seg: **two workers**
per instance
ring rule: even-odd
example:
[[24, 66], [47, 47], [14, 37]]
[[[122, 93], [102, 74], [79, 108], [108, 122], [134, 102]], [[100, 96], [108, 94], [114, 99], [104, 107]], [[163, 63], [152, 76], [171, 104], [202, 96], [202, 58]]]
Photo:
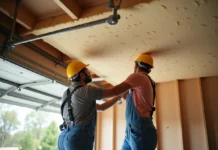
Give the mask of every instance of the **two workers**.
[[[141, 54], [135, 61], [134, 73], [128, 76], [126, 80], [110, 89], [99, 88], [94, 86], [88, 85], [92, 80], [87, 65], [79, 61], [74, 61], [67, 66], [67, 76], [71, 81], [71, 85], [62, 97], [63, 101], [61, 109], [61, 112], [64, 122], [61, 128], [61, 133], [58, 140], [58, 150], [93, 150], [93, 146], [94, 140], [97, 115], [97, 110], [102, 111], [114, 105], [121, 98], [126, 98], [126, 135], [122, 146], [122, 150], [155, 150], [157, 143], [157, 132], [153, 124], [152, 119], [153, 111], [155, 110], [154, 106], [155, 94], [155, 84], [148, 74], [150, 73], [153, 66], [153, 60], [151, 56], [147, 54]], [[114, 95], [115, 97], [101, 105], [95, 103], [98, 100], [105, 98], [113, 97]]]

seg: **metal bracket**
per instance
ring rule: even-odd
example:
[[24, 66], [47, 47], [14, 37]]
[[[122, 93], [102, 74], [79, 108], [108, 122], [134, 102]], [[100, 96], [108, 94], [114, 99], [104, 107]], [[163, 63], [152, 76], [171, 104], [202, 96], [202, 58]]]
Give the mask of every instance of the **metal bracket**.
[[122, 2], [122, 0], [120, 0], [119, 4], [116, 6], [114, 5], [114, 1], [113, 0], [109, 0], [108, 7], [109, 8], [113, 9], [113, 15], [109, 16], [107, 22], [111, 25], [116, 25], [117, 24], [119, 19], [120, 19], [120, 15], [118, 14], [117, 13], [118, 9], [119, 9]]
[[6, 95], [11, 92], [15, 91], [17, 88], [18, 87], [13, 86], [12, 87], [0, 94], [0, 98]]
[[5, 41], [0, 49], [0, 57], [1, 55], [3, 59], [6, 60], [7, 56], [9, 51], [11, 51], [13, 47], [10, 41], [9, 43], [8, 40], [5, 40]]
[[61, 100], [62, 99], [55, 99], [51, 100], [46, 103], [42, 105], [37, 107], [36, 110], [37, 111], [51, 104]]
[[7, 57], [8, 52], [14, 47], [12, 43], [14, 32], [16, 25], [16, 21], [18, 12], [19, 6], [21, 2], [21, 0], [16, 0], [16, 4], [13, 16], [13, 21], [11, 29], [11, 32], [9, 38], [4, 41], [6, 42], [4, 42], [2, 47], [0, 49], [0, 54], [3, 58], [4, 59], [8, 58]]
[[53, 83], [55, 83], [55, 81], [51, 80], [46, 80], [44, 81], [39, 81], [30, 83], [24, 84], [18, 87], [19, 88], [31, 87], [35, 86], [48, 84]]
[[16, 26], [16, 21], [19, 8], [19, 6], [21, 2], [21, 0], [16, 0], [16, 4], [13, 17], [13, 22], [11, 30], [11, 33], [9, 38], [9, 42], [12, 42], [13, 38], [14, 31]]

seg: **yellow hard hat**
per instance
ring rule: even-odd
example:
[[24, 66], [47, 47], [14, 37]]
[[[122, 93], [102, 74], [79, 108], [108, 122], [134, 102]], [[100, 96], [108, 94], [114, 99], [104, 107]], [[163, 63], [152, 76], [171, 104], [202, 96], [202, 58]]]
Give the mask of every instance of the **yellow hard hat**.
[[153, 68], [154, 67], [153, 63], [153, 59], [152, 56], [144, 53], [145, 54], [141, 54], [135, 61], [136, 62], [142, 62], [148, 64]]
[[69, 79], [78, 73], [84, 68], [90, 64], [87, 64], [87, 65], [83, 63], [80, 61], [76, 61], [78, 60], [74, 61], [70, 63], [69, 64], [67, 67], [67, 71], [66, 69], [67, 75]]

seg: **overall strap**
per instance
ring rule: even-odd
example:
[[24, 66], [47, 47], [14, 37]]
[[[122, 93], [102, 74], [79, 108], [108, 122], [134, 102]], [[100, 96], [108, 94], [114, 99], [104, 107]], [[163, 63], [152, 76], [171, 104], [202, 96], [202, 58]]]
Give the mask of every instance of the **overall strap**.
[[68, 87], [67, 93], [67, 97], [64, 101], [61, 106], [61, 113], [63, 120], [63, 124], [59, 127], [62, 132], [62, 129], [66, 126], [66, 122], [64, 120], [63, 115], [64, 107], [66, 104], [67, 102], [68, 104], [68, 112], [70, 121], [74, 121], [73, 113], [71, 103], [71, 98], [74, 92], [79, 88], [83, 86], [84, 85], [80, 85], [76, 87], [75, 87], [71, 93], [70, 92], [69, 88]]
[[156, 87], [155, 83], [151, 78], [151, 77], [147, 75], [151, 83], [153, 90], [153, 104], [152, 109], [150, 115], [151, 119], [153, 115], [153, 112], [157, 109], [154, 107], [156, 96]]

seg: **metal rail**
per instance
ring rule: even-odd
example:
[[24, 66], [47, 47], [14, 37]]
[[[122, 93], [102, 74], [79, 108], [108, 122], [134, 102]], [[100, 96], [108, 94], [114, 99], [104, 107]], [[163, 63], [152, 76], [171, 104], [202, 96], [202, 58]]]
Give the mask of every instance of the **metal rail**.
[[11, 32], [10, 36], [9, 41], [12, 41], [15, 28], [16, 24], [16, 20], [18, 12], [19, 6], [21, 2], [21, 0], [16, 0], [16, 5], [13, 17], [13, 21], [12, 25]]
[[[115, 24], [117, 24], [117, 22], [111, 15], [110, 17], [98, 20], [83, 24], [67, 28], [51, 32], [47, 33], [24, 40], [23, 40], [16, 42], [12, 42], [11, 45], [12, 47], [22, 44], [30, 42], [41, 39], [56, 35], [62, 33], [68, 32], [81, 29], [97, 25], [105, 23], [108, 23], [112, 25]], [[120, 18], [119, 14], [118, 16], [117, 14], [117, 18]]]

